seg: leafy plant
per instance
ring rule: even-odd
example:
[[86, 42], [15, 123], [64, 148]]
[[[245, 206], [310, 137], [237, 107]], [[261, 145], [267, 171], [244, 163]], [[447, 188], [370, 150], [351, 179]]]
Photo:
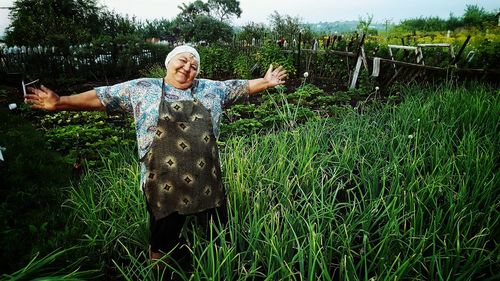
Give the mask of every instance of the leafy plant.
[[269, 67], [270, 64], [273, 64], [275, 66], [281, 66], [287, 70], [289, 76], [295, 75], [296, 71], [294, 65], [292, 56], [287, 56], [276, 44], [267, 42], [260, 47], [255, 55], [255, 61], [260, 65], [260, 72], [262, 76], [265, 73]]
[[230, 48], [219, 46], [210, 46], [212, 47], [201, 48], [197, 48], [200, 54], [201, 64], [201, 75], [207, 78], [216, 79], [224, 77], [230, 77], [233, 73], [233, 62], [236, 56], [235, 52], [233, 52]]
[[234, 74], [240, 79], [248, 79], [252, 78], [252, 68], [251, 61], [250, 57], [245, 54], [239, 54], [234, 61], [233, 67], [234, 69]]

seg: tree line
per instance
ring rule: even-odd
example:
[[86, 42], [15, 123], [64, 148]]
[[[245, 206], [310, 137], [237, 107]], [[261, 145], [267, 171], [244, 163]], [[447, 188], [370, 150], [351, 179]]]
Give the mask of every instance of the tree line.
[[7, 45], [29, 46], [48, 45], [68, 49], [70, 45], [106, 42], [123, 43], [131, 43], [153, 37], [164, 37], [168, 35], [171, 40], [196, 42], [203, 40], [211, 42], [231, 39], [234, 31], [228, 21], [233, 17], [239, 17], [241, 13], [238, 0], [209, 0], [205, 2], [199, 0], [179, 6], [180, 12], [173, 20], [161, 19], [139, 21], [134, 17], [124, 16], [108, 10], [105, 6], [100, 6], [97, 0], [15, 0], [9, 16], [11, 23], [6, 31], [4, 40]]
[[[261, 42], [266, 38], [283, 38], [290, 42], [300, 33], [302, 41], [308, 42], [315, 37], [326, 35], [324, 31], [314, 31], [312, 25], [304, 23], [300, 18], [281, 14], [275, 11], [269, 16], [269, 25], [251, 22], [240, 28], [231, 27], [231, 20], [241, 15], [242, 11], [238, 0], [198, 0], [178, 6], [179, 14], [172, 19], [159, 19], [139, 21], [134, 17], [124, 16], [110, 11], [97, 0], [15, 0], [10, 14], [11, 24], [7, 30], [4, 40], [8, 46], [54, 46], [62, 50], [69, 50], [70, 45], [87, 44], [130, 44], [142, 42], [147, 38], [158, 38], [168, 41], [203, 42], [209, 43], [220, 42], [228, 42], [235, 39], [249, 43], [257, 41]], [[451, 14], [447, 20], [436, 17], [406, 19], [395, 25], [391, 25], [390, 31], [412, 32], [419, 31], [438, 31], [455, 30], [461, 28], [472, 28], [483, 30], [497, 27], [498, 13], [486, 11], [477, 5], [467, 5], [463, 16], [455, 16]], [[373, 30], [372, 15], [365, 18], [360, 18], [357, 27], [358, 32], [376, 34], [378, 30]]]
[[438, 31], [455, 30], [461, 28], [483, 30], [496, 27], [498, 24], [498, 12], [488, 11], [477, 5], [467, 5], [463, 15], [461, 16], [457, 16], [450, 14], [448, 19], [442, 19], [438, 17], [424, 17], [408, 19], [401, 21], [399, 25], [396, 26], [397, 29], [410, 32], [419, 31]]

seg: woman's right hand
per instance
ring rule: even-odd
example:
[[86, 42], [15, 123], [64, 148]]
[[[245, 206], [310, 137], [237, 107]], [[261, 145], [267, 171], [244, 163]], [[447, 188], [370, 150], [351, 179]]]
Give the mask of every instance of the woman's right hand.
[[45, 110], [52, 111], [56, 110], [56, 107], [60, 100], [60, 97], [53, 91], [47, 88], [42, 85], [40, 89], [31, 87], [27, 87], [27, 94], [25, 97], [25, 103], [29, 105], [34, 109], [41, 109]]

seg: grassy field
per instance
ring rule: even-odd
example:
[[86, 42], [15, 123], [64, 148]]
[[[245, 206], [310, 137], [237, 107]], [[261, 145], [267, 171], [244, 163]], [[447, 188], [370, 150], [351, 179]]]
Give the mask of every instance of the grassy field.
[[[499, 223], [500, 193], [499, 165], [500, 137], [500, 100], [499, 91], [476, 84], [466, 88], [449, 85], [431, 89], [409, 88], [402, 91], [403, 101], [400, 105], [382, 104], [365, 105], [348, 111], [340, 118], [312, 122], [267, 134], [248, 137], [234, 137], [221, 144], [222, 163], [229, 199], [230, 221], [217, 240], [194, 234], [189, 236], [194, 265], [191, 272], [185, 272], [173, 261], [166, 259], [169, 269], [182, 280], [498, 280], [500, 269]], [[54, 280], [66, 277], [76, 279], [119, 277], [128, 280], [160, 280], [160, 275], [147, 260], [148, 235], [146, 210], [142, 192], [139, 188], [139, 175], [136, 151], [117, 148], [114, 156], [102, 160], [105, 168], [86, 173], [80, 181], [66, 190], [64, 208], [72, 214], [71, 224], [78, 224], [82, 232], [73, 247], [56, 250], [48, 256], [36, 257], [22, 269], [1, 279], [18, 280], [47, 276]], [[59, 262], [63, 258], [72, 257], [69, 262]]]

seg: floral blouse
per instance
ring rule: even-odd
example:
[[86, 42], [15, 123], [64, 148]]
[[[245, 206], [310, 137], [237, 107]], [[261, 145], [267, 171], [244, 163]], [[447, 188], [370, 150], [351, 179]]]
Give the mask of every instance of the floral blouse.
[[[142, 159], [144, 155], [148, 152], [154, 137], [158, 120], [160, 100], [162, 89], [162, 78], [141, 78], [109, 86], [99, 87], [95, 88], [97, 96], [105, 107], [107, 112], [122, 112], [132, 114], [134, 117], [138, 147], [139, 158]], [[192, 88], [185, 90], [181, 90], [173, 87], [166, 83], [163, 85], [167, 101], [194, 100], [194, 97], [201, 102], [211, 113], [214, 135], [218, 138], [220, 127], [220, 121], [223, 108], [235, 102], [244, 97], [248, 97], [248, 80], [238, 80], [216, 81], [205, 79], [194, 79]], [[146, 171], [144, 166], [141, 162], [141, 187]]]

